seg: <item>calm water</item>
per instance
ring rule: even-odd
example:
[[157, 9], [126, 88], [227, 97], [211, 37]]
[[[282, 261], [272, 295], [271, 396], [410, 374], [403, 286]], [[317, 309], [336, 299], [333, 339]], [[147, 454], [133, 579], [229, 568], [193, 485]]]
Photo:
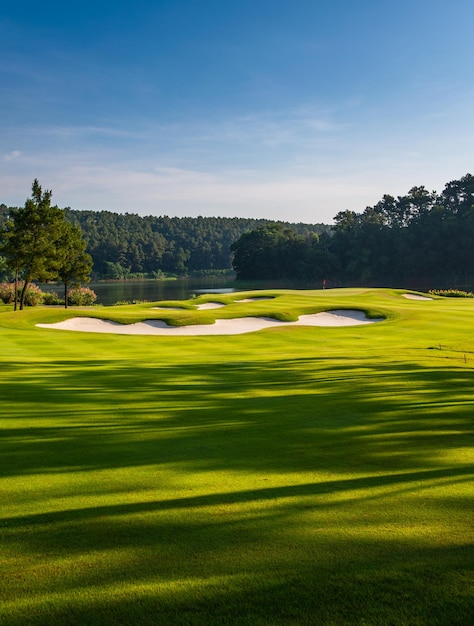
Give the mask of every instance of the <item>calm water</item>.
[[104, 305], [111, 305], [117, 302], [138, 300], [147, 301], [170, 300], [187, 300], [200, 289], [224, 289], [233, 290], [232, 281], [222, 279], [189, 279], [161, 280], [104, 282], [90, 283], [89, 287], [94, 290], [98, 297], [97, 302]]
[[[271, 281], [257, 282], [237, 282], [230, 278], [218, 278], [162, 280], [130, 281], [110, 281], [92, 282], [87, 285], [97, 294], [97, 304], [111, 305], [117, 302], [139, 300], [152, 302], [162, 300], [188, 300], [193, 294], [206, 293], [228, 293], [233, 291], [280, 288], [320, 288], [320, 285], [311, 285], [292, 282]], [[55, 291], [62, 297], [62, 285], [41, 285], [42, 291]]]

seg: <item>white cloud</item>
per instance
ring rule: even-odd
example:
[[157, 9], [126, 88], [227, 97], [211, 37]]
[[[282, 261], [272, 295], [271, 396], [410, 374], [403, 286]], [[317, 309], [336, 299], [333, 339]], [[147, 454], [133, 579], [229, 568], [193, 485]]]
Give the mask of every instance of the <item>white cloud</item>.
[[4, 161], [9, 162], [14, 160], [21, 156], [22, 153], [21, 152], [17, 150], [14, 150], [4, 155], [3, 158]]
[[379, 198], [378, 189], [367, 182], [347, 177], [320, 177], [286, 176], [249, 170], [223, 172], [219, 174], [159, 166], [149, 170], [121, 167], [103, 167], [71, 166], [55, 176], [53, 188], [55, 200], [61, 207], [67, 205], [79, 209], [98, 209], [145, 214], [186, 216], [191, 215], [258, 217], [285, 221], [330, 222], [339, 210], [353, 207], [355, 202], [363, 207], [366, 198]]

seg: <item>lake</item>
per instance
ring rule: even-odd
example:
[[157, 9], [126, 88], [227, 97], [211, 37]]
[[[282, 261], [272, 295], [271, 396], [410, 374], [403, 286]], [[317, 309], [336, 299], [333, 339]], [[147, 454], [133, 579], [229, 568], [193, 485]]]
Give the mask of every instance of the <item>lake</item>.
[[132, 301], [187, 300], [195, 293], [202, 289], [233, 291], [232, 279], [218, 278], [201, 279], [191, 278], [182, 278], [173, 280], [148, 280], [126, 281], [109, 281], [91, 282], [88, 286], [98, 295], [97, 302], [104, 305], [111, 305], [117, 302]]
[[[97, 294], [97, 304], [111, 305], [117, 302], [133, 301], [186, 300], [195, 295], [202, 293], [227, 293], [238, 291], [280, 288], [309, 288], [316, 289], [321, 288], [320, 284], [310, 284], [292, 281], [236, 281], [230, 276], [214, 278], [181, 278], [173, 280], [104, 281], [92, 282], [87, 285]], [[43, 291], [54, 291], [62, 296], [64, 286], [49, 284], [40, 286]]]

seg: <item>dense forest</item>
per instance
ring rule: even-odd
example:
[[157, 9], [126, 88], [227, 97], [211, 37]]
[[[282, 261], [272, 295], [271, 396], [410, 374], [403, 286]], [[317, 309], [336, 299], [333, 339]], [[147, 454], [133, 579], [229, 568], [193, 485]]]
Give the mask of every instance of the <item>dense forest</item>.
[[[66, 219], [80, 227], [93, 261], [93, 278], [116, 279], [138, 277], [155, 277], [235, 270], [239, 279], [299, 279], [329, 286], [357, 284], [374, 286], [397, 285], [416, 288], [473, 286], [474, 279], [474, 177], [467, 174], [460, 179], [449, 182], [441, 193], [431, 192], [422, 186], [412, 188], [406, 195], [395, 197], [386, 195], [376, 204], [359, 213], [348, 210], [336, 214], [333, 226], [285, 223], [258, 219], [197, 217], [177, 218], [122, 214], [105, 211], [80, 211], [65, 208]], [[0, 204], [0, 232], [12, 210]], [[7, 270], [0, 257], [0, 273], [6, 277]]]
[[[106, 211], [79, 211], [65, 208], [66, 218], [81, 228], [87, 244], [87, 250], [93, 260], [93, 278], [103, 278], [116, 279], [138, 277], [160, 277], [164, 275], [184, 275], [208, 271], [232, 271], [232, 254], [230, 247], [243, 233], [268, 224], [278, 224], [267, 220], [233, 218], [195, 217], [177, 218], [148, 216], [144, 217], [134, 214], [122, 214]], [[325, 225], [281, 224], [299, 234], [305, 236], [329, 231], [330, 227]], [[12, 208], [0, 205], [0, 230]]]
[[449, 182], [441, 193], [430, 192], [423, 186], [412, 188], [407, 195], [395, 197], [386, 194], [375, 206], [367, 207], [363, 213], [344, 211], [337, 214], [331, 232], [326, 231], [317, 236], [300, 235], [280, 225], [266, 225], [243, 235], [231, 246], [234, 253], [234, 265], [238, 278], [298, 278], [325, 283], [329, 286], [342, 285], [401, 286], [417, 288], [436, 287], [472, 287], [474, 283], [474, 177], [468, 174], [458, 180]]

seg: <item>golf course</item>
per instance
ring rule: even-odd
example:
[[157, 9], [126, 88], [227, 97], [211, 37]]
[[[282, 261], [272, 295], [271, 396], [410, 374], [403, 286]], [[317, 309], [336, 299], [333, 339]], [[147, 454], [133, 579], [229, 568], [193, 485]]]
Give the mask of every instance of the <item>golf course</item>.
[[216, 625], [260, 626], [299, 625], [414, 626], [469, 625], [474, 614], [474, 446], [474, 298], [446, 298], [398, 289], [351, 289], [277, 290], [203, 295], [184, 301], [148, 302], [130, 305], [61, 308], [40, 306], [13, 312], [13, 305], [0, 305], [0, 503], [0, 622], [1, 626]]

